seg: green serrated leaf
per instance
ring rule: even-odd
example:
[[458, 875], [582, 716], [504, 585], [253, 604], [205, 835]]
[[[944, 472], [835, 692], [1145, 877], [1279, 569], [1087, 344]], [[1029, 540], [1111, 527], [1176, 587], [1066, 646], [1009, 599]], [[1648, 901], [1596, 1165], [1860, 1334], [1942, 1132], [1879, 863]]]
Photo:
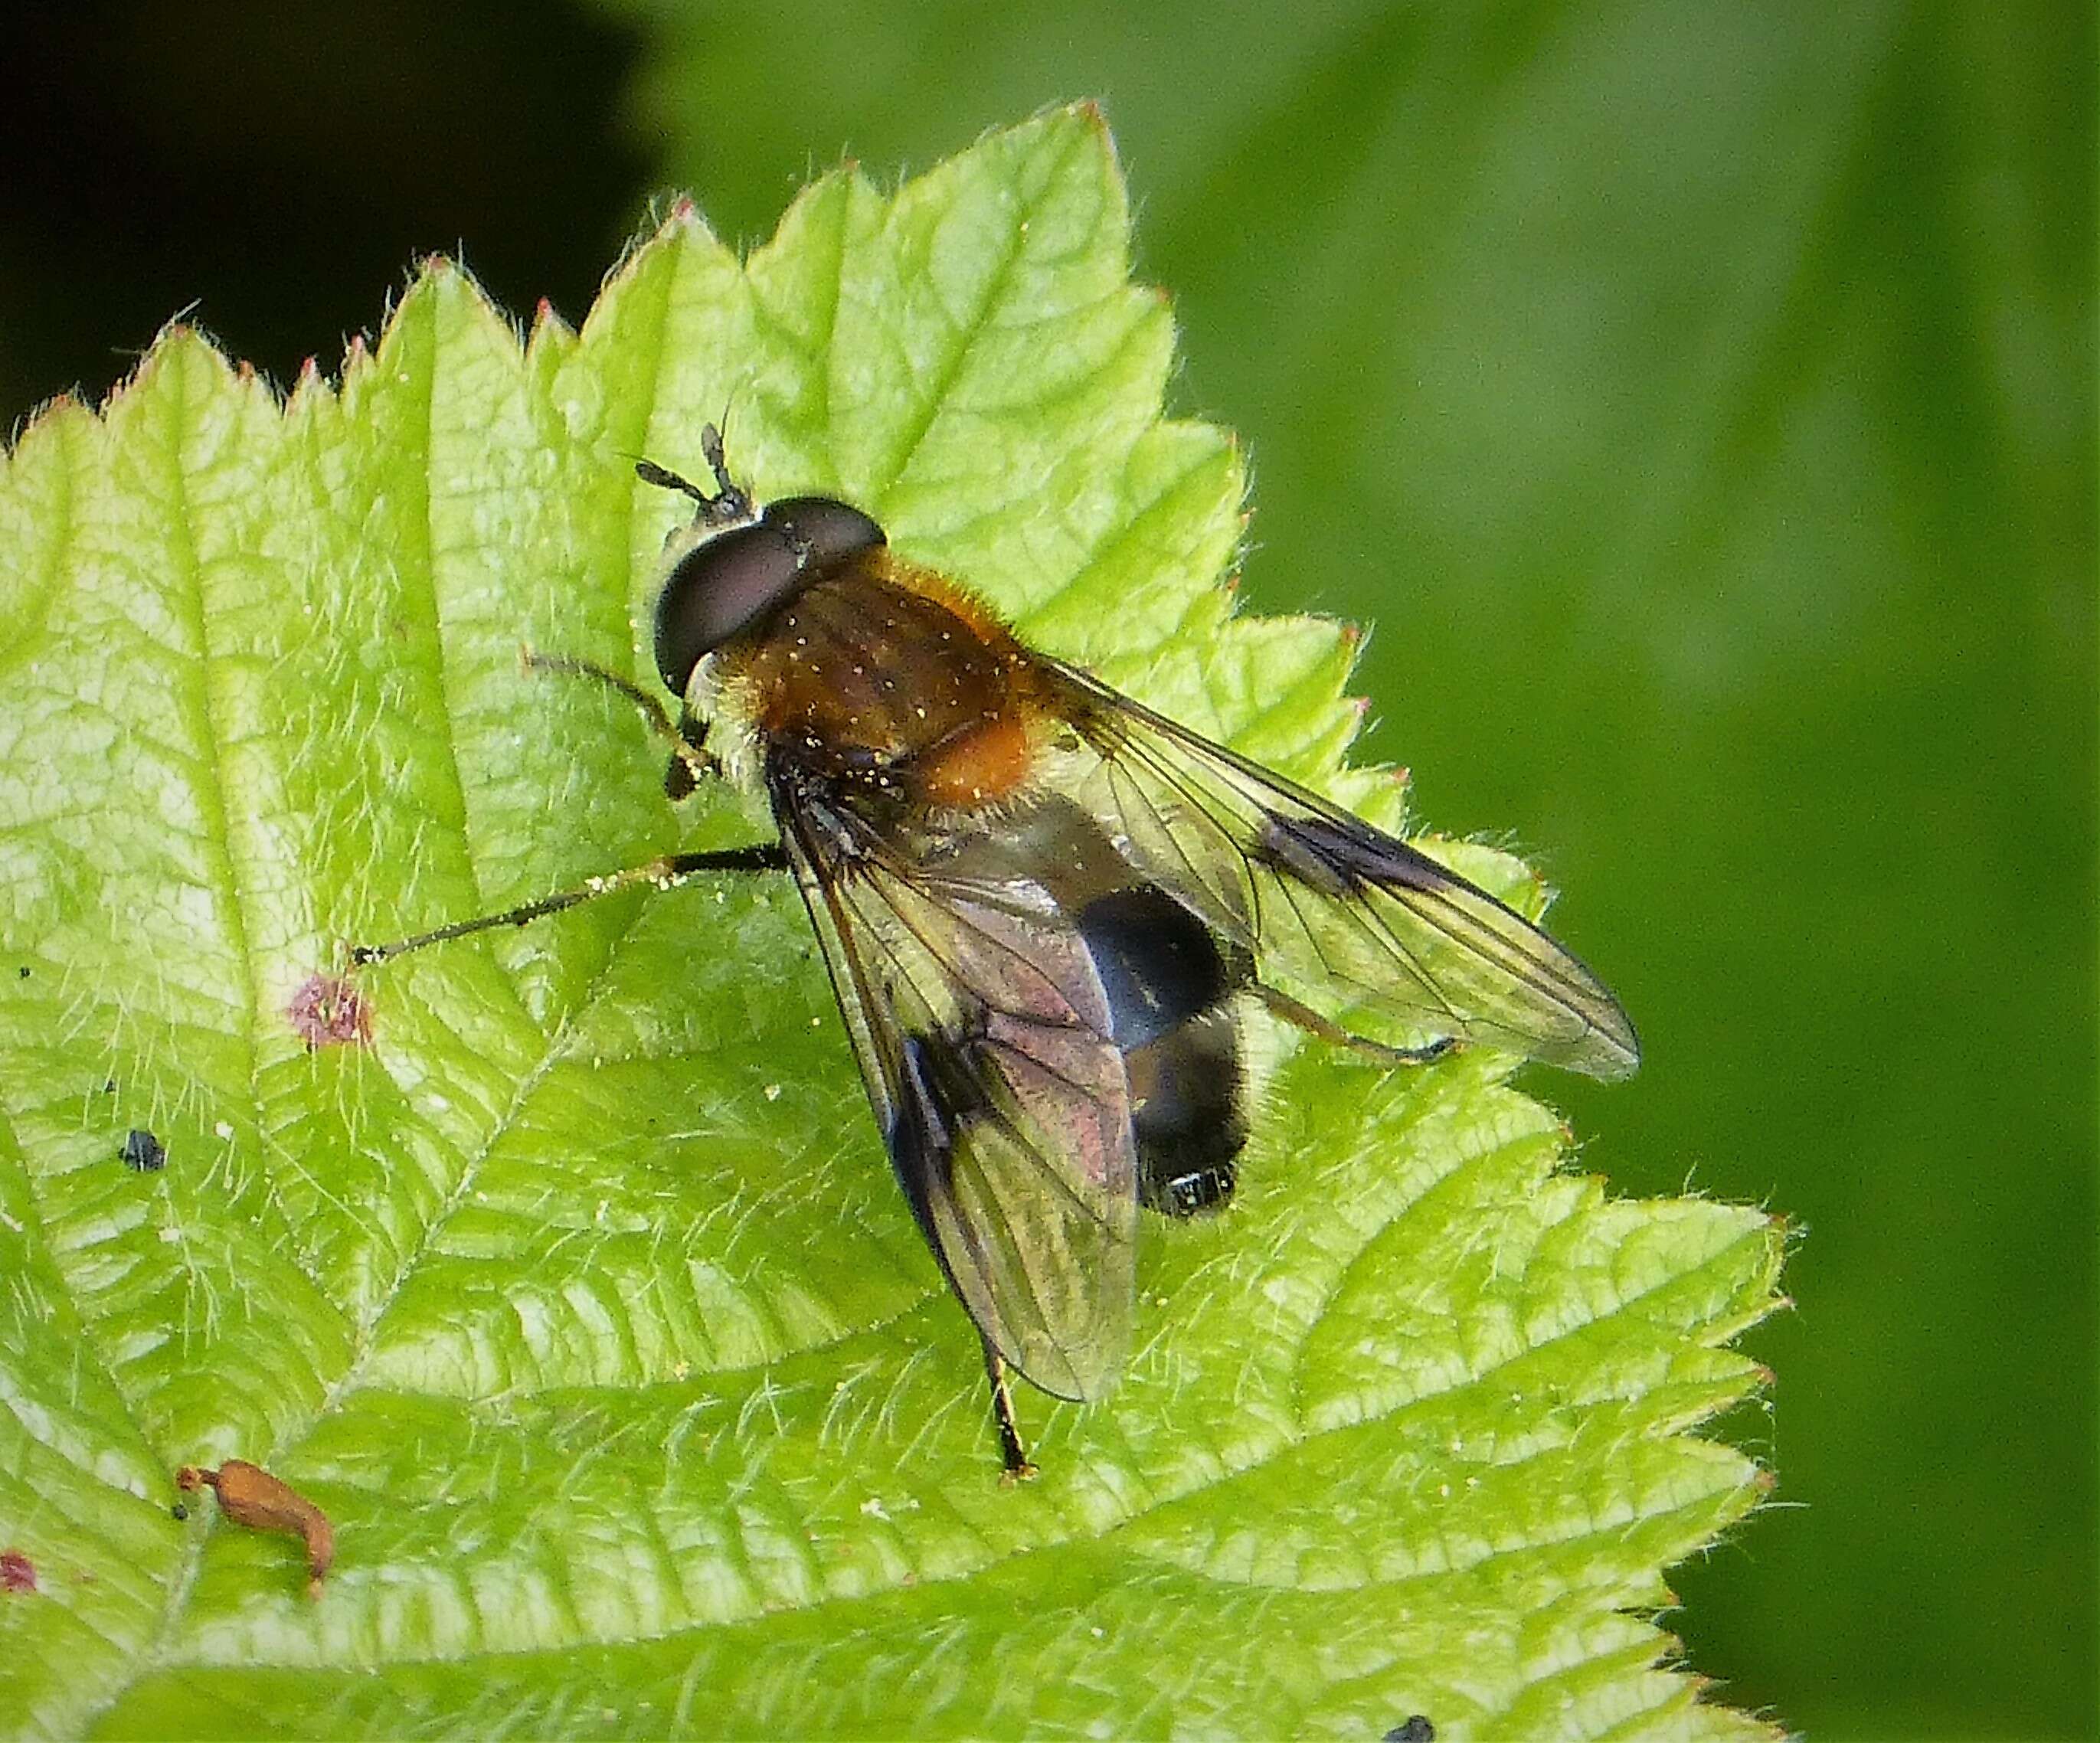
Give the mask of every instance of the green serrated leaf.
[[[1420, 1711], [1445, 1736], [1762, 1735], [1665, 1669], [1661, 1569], [1709, 1542], [1762, 1493], [1750, 1460], [1687, 1431], [1755, 1389], [1757, 1368], [1723, 1346], [1771, 1305], [1781, 1237], [1762, 1215], [1701, 1202], [1622, 1203], [1566, 1169], [1567, 1133], [1485, 1057], [1386, 1077], [1305, 1046], [1277, 1066], [1235, 1209], [1152, 1241], [1135, 1358], [1114, 1400], [1086, 1410], [1023, 1394], [1044, 1476], [1018, 1491], [998, 1485], [973, 1339], [891, 1183], [793, 893], [759, 880], [610, 898], [519, 933], [423, 952], [361, 979], [368, 1038], [311, 1046], [290, 1012], [343, 946], [492, 910], [669, 848], [754, 839], [763, 819], [727, 796], [674, 817], [640, 721], [597, 691], [523, 672], [520, 643], [652, 671], [644, 644], [656, 553], [678, 507], [632, 479], [634, 454], [691, 468], [713, 417], [761, 493], [835, 489], [879, 510], [900, 548], [964, 576], [1042, 643], [1391, 821], [1398, 783], [1340, 764], [1359, 713], [1342, 692], [1354, 643], [1331, 623], [1234, 618], [1220, 581], [1241, 536], [1239, 461], [1221, 432], [1161, 418], [1172, 328], [1162, 301], [1127, 281], [1127, 208], [1106, 129], [1083, 108], [1040, 116], [886, 196], [853, 173], [814, 183], [745, 263], [681, 206], [617, 270], [580, 333], [545, 318], [524, 344], [456, 267], [426, 263], [375, 346], [280, 400], [192, 333], [171, 329], [101, 415], [60, 404], [24, 433], [0, 492], [0, 1535], [35, 1567], [36, 1592], [0, 1595], [0, 1723], [32, 1735], [1299, 1733], [1379, 1734]], [[269, 1466], [328, 1510], [338, 1555], [317, 1603], [294, 1542], [170, 1513], [174, 1467], [232, 1457]], [[1536, 897], [1515, 861], [1453, 845], [1476, 875]], [[130, 1128], [159, 1135], [167, 1167], [135, 1173], [118, 1157]]]

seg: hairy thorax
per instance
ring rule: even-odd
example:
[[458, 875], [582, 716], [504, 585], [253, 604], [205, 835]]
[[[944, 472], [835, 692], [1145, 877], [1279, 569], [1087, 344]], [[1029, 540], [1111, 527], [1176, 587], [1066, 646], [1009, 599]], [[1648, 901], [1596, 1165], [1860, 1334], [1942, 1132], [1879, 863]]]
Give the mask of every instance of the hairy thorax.
[[977, 810], [1010, 801], [1027, 782], [1040, 738], [1040, 711], [1030, 661], [1008, 632], [960, 589], [879, 549], [810, 586], [768, 623], [764, 633], [732, 651], [725, 650], [718, 681], [765, 764], [832, 786], [846, 798], [858, 792], [925, 810]]

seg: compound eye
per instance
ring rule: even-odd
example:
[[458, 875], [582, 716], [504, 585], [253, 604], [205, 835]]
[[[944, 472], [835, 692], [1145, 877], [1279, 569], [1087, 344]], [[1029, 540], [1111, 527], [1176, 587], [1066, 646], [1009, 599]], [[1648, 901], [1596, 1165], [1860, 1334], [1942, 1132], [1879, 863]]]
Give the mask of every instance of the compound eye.
[[886, 535], [881, 526], [865, 512], [835, 499], [815, 496], [783, 499], [766, 505], [761, 524], [779, 528], [806, 553], [807, 566], [818, 571], [841, 559], [886, 544]]
[[728, 530], [706, 539], [677, 562], [665, 582], [656, 607], [655, 650], [660, 672], [670, 691], [682, 697], [700, 658], [792, 597], [809, 580], [805, 554], [781, 527], [765, 523]]

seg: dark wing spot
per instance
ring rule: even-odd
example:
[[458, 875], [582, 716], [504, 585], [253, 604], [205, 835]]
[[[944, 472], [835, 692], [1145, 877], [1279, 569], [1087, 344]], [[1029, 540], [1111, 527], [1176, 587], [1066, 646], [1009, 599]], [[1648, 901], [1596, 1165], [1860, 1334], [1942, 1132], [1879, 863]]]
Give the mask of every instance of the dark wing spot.
[[1315, 815], [1293, 818], [1273, 812], [1264, 818], [1257, 854], [1263, 860], [1323, 894], [1336, 897], [1358, 894], [1367, 883], [1374, 882], [1435, 894], [1464, 886], [1429, 858], [1365, 826], [1352, 826]]
[[951, 1192], [956, 1120], [965, 1119], [982, 1102], [982, 1094], [956, 1057], [956, 1041], [941, 1035], [912, 1035], [903, 1037], [899, 1062], [898, 1099], [884, 1136], [893, 1167], [922, 1233], [938, 1257], [941, 1251], [930, 1206], [933, 1191]]

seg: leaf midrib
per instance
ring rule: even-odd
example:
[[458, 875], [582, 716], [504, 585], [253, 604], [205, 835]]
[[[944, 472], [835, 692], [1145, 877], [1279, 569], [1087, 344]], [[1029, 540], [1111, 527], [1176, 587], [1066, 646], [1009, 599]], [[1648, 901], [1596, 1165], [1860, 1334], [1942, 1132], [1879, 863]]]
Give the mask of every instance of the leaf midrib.
[[994, 270], [986, 278], [976, 307], [955, 322], [955, 341], [941, 369], [924, 385], [884, 475], [870, 481], [870, 503], [881, 505], [900, 483], [938, 419], [980, 337], [986, 330], [1017, 263], [1025, 253], [1030, 222], [1042, 209], [1061, 173], [1088, 137], [1084, 129], [1074, 129], [1047, 170], [1034, 195], [1017, 201], [1018, 216], [1006, 226], [1004, 245]]

